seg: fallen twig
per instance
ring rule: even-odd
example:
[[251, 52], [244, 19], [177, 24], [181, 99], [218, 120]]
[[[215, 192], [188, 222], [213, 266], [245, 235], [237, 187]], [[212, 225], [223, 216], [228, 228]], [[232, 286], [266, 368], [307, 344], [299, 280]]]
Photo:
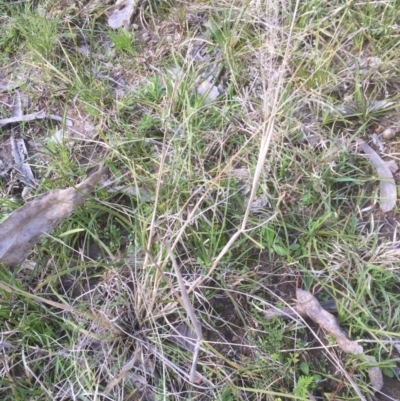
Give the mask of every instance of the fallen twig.
[[[267, 320], [271, 320], [277, 316], [288, 319], [292, 319], [299, 316], [306, 317], [307, 315], [301, 310], [295, 306], [291, 307], [287, 307], [279, 308], [276, 307], [268, 309], [263, 312], [264, 316]], [[321, 307], [325, 310], [332, 313], [338, 312], [337, 311], [336, 303], [334, 299], [326, 301], [320, 303]]]
[[[27, 149], [25, 145], [25, 141], [20, 133], [17, 133], [12, 129], [10, 138], [11, 144], [11, 150], [13, 158], [15, 163], [14, 167], [18, 172], [20, 181], [24, 183], [26, 187], [33, 188], [36, 186], [35, 180], [31, 168], [29, 164], [25, 162], [28, 157], [28, 153]], [[20, 95], [17, 90], [14, 100], [14, 104], [12, 113], [12, 117], [23, 117], [22, 107]]]
[[[338, 345], [344, 352], [359, 355], [361, 359], [372, 365], [376, 364], [375, 358], [364, 354], [363, 347], [355, 341], [348, 339], [341, 329], [335, 317], [326, 310], [328, 309], [332, 312], [336, 311], [335, 301], [331, 300], [321, 303], [308, 291], [296, 289], [297, 305], [292, 307], [279, 308], [269, 309], [264, 312], [264, 316], [269, 320], [276, 316], [281, 316], [285, 318], [295, 318], [299, 316], [310, 318], [336, 339]], [[383, 377], [380, 368], [376, 366], [370, 366], [368, 370], [371, 386], [374, 391], [379, 391], [383, 386]], [[359, 392], [359, 388], [355, 389]]]
[[65, 121], [65, 125], [69, 127], [73, 125], [72, 121], [69, 120], [57, 115], [44, 112], [45, 111], [41, 111], [39, 112], [33, 113], [21, 116], [17, 116], [1, 119], [0, 120], [0, 127], [8, 124], [20, 122], [26, 122], [33, 121], [37, 119], [43, 119], [47, 118], [52, 120], [61, 122]]
[[296, 289], [297, 303], [297, 310], [303, 315], [307, 315], [335, 338], [340, 348], [346, 353], [359, 354], [363, 353], [363, 348], [357, 342], [349, 340], [343, 333], [334, 316], [322, 308], [319, 302], [309, 291], [305, 291], [301, 289]]

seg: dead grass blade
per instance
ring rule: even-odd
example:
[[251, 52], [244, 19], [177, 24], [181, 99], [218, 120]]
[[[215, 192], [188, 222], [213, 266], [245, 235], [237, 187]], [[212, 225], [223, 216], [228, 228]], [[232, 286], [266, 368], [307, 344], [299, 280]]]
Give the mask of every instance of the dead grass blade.
[[[27, 187], [34, 188], [36, 185], [32, 170], [31, 169], [29, 164], [25, 163], [25, 161], [28, 157], [28, 153], [22, 134], [17, 132], [14, 128], [11, 132], [10, 140], [11, 142], [11, 150], [13, 158], [15, 163], [14, 168], [19, 172], [19, 178]], [[16, 92], [14, 99], [14, 103], [13, 108], [12, 117], [16, 117], [19, 118], [23, 117], [21, 98], [19, 92]]]
[[192, 367], [190, 373], [190, 381], [194, 382], [196, 375], [196, 368], [198, 355], [200, 348], [202, 337], [202, 331], [201, 326], [195, 314], [194, 309], [189, 299], [184, 282], [180, 273], [179, 267], [169, 244], [165, 244], [167, 250], [170, 258], [172, 262], [177, 279], [180, 287], [181, 295], [186, 311], [186, 312], [197, 335], [197, 340], [194, 346]]

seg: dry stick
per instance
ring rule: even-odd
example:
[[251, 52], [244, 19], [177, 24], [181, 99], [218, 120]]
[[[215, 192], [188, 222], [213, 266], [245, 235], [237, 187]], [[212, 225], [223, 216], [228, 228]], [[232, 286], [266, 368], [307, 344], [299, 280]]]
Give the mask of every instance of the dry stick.
[[194, 378], [195, 378], [198, 355], [202, 338], [202, 330], [194, 311], [193, 307], [189, 299], [187, 291], [180, 272], [179, 267], [177, 263], [174, 255], [169, 244], [165, 242], [165, 246], [167, 250], [175, 271], [180, 289], [183, 302], [184, 303], [186, 312], [189, 317], [192, 324], [196, 332], [197, 336], [197, 340], [194, 349], [192, 366], [190, 372], [190, 382], [194, 383]]
[[[303, 321], [307, 326], [318, 342], [325, 348], [328, 355], [329, 355], [328, 359], [330, 358], [334, 361], [336, 362], [337, 366], [352, 386], [353, 388], [356, 392], [360, 399], [360, 401], [367, 401], [365, 397], [364, 397], [356, 383], [354, 381], [351, 376], [342, 365], [338, 358], [335, 355], [331, 354], [322, 341], [308, 324], [305, 322], [303, 317], [298, 313], [298, 315]], [[312, 319], [311, 315], [310, 318]]]
[[[351, 383], [362, 401], [366, 401], [356, 384], [352, 380], [351, 376], [347, 372], [342, 366], [337, 356], [331, 353], [328, 348], [319, 337], [317, 334], [311, 327], [304, 319], [305, 316], [302, 314], [300, 312], [296, 306], [293, 307], [289, 306], [288, 308], [293, 312], [291, 318], [297, 321], [303, 321], [303, 322], [314, 336], [317, 341], [325, 351], [327, 355], [326, 355], [329, 361], [339, 367], [339, 369], [343, 374]], [[280, 302], [286, 303], [286, 301], [275, 294], [270, 290], [269, 290], [271, 294], [277, 297]], [[257, 300], [265, 303], [265, 300], [258, 297], [252, 296]], [[296, 319], [299, 318], [299, 320]]]
[[[280, 308], [274, 306], [273, 307], [262, 311], [262, 312], [266, 320], [271, 320], [277, 316], [281, 317], [285, 319], [291, 319], [295, 318], [299, 315], [303, 317], [307, 317], [308, 315], [299, 310], [296, 306], [284, 307]], [[328, 312], [333, 313], [338, 311], [336, 305], [335, 300], [331, 299], [329, 300], [320, 302], [321, 307]]]
[[[20, 122], [26, 122], [33, 121], [37, 119], [43, 119], [48, 118], [57, 121], [62, 122], [64, 121], [63, 117], [56, 115], [44, 112], [45, 111], [41, 111], [39, 112], [33, 113], [21, 116], [12, 117], [8, 118], [0, 119], [0, 127], [8, 124]], [[72, 126], [72, 122], [70, 120], [66, 119], [65, 118], [65, 122], [66, 126]]]

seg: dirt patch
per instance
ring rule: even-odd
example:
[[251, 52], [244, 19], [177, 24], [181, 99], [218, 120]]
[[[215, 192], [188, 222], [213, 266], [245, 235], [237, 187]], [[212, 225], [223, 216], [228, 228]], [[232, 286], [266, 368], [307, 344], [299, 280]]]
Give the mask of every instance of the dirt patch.
[[396, 378], [392, 378], [385, 376], [384, 377], [384, 385], [380, 393], [376, 395], [376, 399], [380, 401], [392, 401], [394, 400], [399, 401], [400, 399], [400, 379]]

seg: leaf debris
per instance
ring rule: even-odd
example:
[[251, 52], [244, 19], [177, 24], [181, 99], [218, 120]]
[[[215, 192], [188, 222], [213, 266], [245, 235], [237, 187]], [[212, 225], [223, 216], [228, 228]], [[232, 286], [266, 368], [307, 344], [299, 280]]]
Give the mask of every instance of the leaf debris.
[[60, 223], [64, 220], [81, 204], [85, 201], [87, 195], [91, 193], [94, 186], [102, 180], [105, 169], [100, 169], [84, 181], [75, 187], [71, 187], [63, 190], [58, 189], [50, 191], [40, 196], [33, 201], [26, 204], [12, 213], [5, 221], [0, 224], [0, 262], [9, 267], [11, 267], [21, 264], [27, 257], [30, 251], [44, 234], [48, 234]]

